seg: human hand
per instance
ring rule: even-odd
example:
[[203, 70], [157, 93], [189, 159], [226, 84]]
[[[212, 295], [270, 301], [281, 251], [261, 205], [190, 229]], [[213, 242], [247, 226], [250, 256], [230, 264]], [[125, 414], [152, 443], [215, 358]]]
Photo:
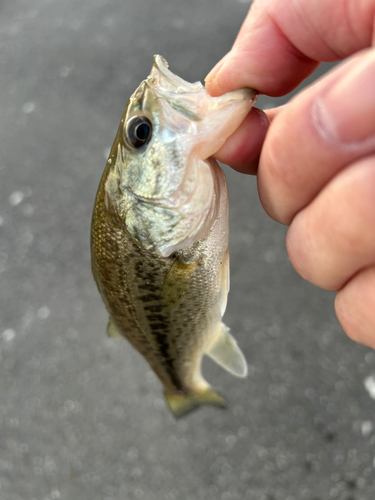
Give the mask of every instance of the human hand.
[[353, 340], [375, 348], [375, 48], [369, 48], [375, 45], [375, 0], [297, 0], [255, 0], [231, 50], [206, 78], [206, 86], [210, 94], [215, 96], [240, 88], [249, 87], [272, 96], [285, 95], [317, 68], [320, 61], [346, 60], [284, 106], [266, 112], [271, 123], [267, 131], [268, 119], [258, 110], [252, 111], [240, 128], [216, 155], [217, 159], [244, 173], [257, 173], [260, 199], [266, 212], [277, 221], [290, 225], [287, 235], [287, 249], [293, 266], [303, 278], [325, 289], [338, 291], [335, 302], [336, 313], [343, 328]]

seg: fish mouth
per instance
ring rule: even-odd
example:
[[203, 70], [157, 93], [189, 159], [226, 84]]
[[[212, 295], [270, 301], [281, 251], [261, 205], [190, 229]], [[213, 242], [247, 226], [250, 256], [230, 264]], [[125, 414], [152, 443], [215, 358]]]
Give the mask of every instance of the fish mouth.
[[154, 55], [152, 68], [150, 74], [146, 80], [149, 85], [156, 87], [163, 92], [174, 92], [180, 94], [188, 92], [194, 92], [201, 91], [204, 87], [201, 82], [197, 82], [191, 83], [186, 81], [169, 70], [169, 65], [165, 58], [160, 55]]
[[161, 134], [165, 142], [171, 142], [178, 136], [185, 145], [185, 153], [194, 155], [201, 160], [205, 160], [217, 152], [222, 146], [228, 137], [233, 133], [243, 120], [257, 99], [258, 95], [254, 89], [241, 89], [216, 97], [210, 96], [203, 84], [199, 82], [189, 83], [169, 70], [167, 61], [160, 55], [154, 55], [153, 62], [150, 74], [138, 87], [130, 99], [130, 104], [125, 117], [125, 122], [141, 111], [153, 121], [155, 134]]
[[236, 129], [241, 123], [257, 99], [258, 93], [252, 89], [241, 89], [216, 97], [210, 96], [201, 82], [189, 83], [173, 73], [169, 70], [167, 61], [161, 55], [155, 55], [150, 75], [144, 82], [147, 89], [146, 94], [152, 93], [156, 98], [163, 113], [164, 126], [176, 129], [178, 134], [184, 137], [185, 142], [191, 146], [191, 152], [201, 160], [205, 160], [217, 152], [222, 146], [226, 140]]

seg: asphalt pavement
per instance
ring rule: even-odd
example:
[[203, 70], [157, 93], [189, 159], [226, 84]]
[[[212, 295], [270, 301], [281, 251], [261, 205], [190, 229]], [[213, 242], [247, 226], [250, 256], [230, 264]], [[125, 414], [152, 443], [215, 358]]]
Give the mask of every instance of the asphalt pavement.
[[[169, 61], [172, 71], [190, 81], [202, 80], [209, 70], [229, 50], [250, 3], [233, 0], [79, 0], [3, 0], [0, 5], [0, 494], [0, 500], [326, 500], [372, 500], [375, 496], [375, 353], [347, 339], [333, 311], [333, 295], [303, 281], [292, 268], [285, 250], [285, 228], [268, 218], [257, 199], [256, 180], [226, 169], [231, 201], [231, 290], [225, 319], [249, 361], [249, 377], [244, 380], [235, 379], [208, 360], [203, 363], [204, 376], [228, 398], [229, 409], [204, 408], [176, 422], [167, 409], [159, 383], [145, 361], [125, 342], [105, 337], [107, 315], [91, 275], [89, 243], [90, 219], [96, 191], [127, 98], [150, 71], [153, 53], [160, 53]], [[263, 97], [259, 104], [264, 107], [286, 102]]]

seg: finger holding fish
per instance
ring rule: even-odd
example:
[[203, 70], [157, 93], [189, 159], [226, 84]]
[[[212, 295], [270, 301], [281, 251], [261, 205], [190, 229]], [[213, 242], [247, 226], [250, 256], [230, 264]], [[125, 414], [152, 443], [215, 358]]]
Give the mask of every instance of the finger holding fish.
[[265, 112], [257, 108], [253, 107], [241, 124], [218, 151], [214, 153], [214, 157], [219, 161], [230, 166], [234, 169], [241, 173], [255, 175], [257, 172], [261, 150], [263, 145], [270, 122], [270, 117]]

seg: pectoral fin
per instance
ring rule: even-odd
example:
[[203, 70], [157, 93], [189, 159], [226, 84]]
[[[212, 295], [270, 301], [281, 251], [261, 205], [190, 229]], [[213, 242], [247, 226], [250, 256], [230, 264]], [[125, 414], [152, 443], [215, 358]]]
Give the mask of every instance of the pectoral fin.
[[163, 305], [171, 309], [175, 308], [181, 302], [190, 283], [198, 262], [186, 264], [176, 259], [173, 263], [168, 272], [163, 285], [162, 294], [162, 301]]
[[205, 405], [211, 405], [223, 408], [227, 407], [225, 401], [220, 394], [219, 394], [210, 387], [205, 389], [191, 394], [173, 393], [163, 392], [169, 407], [175, 418], [179, 418], [194, 410], [200, 406]]
[[124, 337], [121, 333], [121, 332], [114, 322], [112, 318], [110, 316], [109, 321], [107, 327], [107, 336], [111, 338], [119, 338], [124, 339]]
[[230, 333], [229, 328], [223, 323], [221, 323], [221, 329], [213, 344], [209, 347], [211, 348], [205, 353], [219, 365], [233, 375], [242, 378], [247, 376], [248, 369], [246, 360], [235, 339]]

